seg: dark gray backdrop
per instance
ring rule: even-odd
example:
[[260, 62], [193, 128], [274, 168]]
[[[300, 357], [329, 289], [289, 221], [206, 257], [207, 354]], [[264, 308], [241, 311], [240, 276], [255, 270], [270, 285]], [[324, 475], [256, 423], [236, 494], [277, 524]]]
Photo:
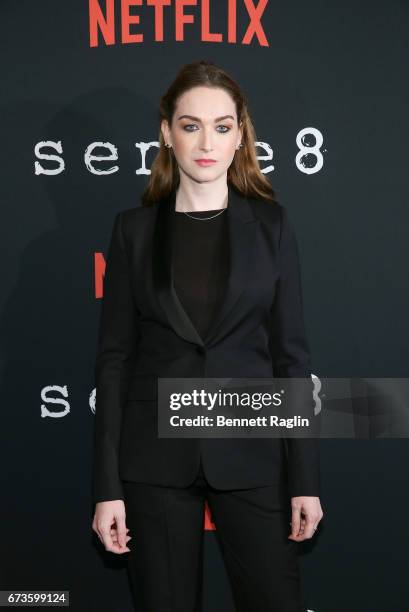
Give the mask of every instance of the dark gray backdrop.
[[[70, 589], [72, 610], [108, 612], [132, 610], [124, 559], [104, 552], [91, 531], [92, 509], [90, 498], [93, 369], [100, 304], [94, 285], [94, 253], [105, 253], [115, 213], [135, 205], [147, 179], [136, 144], [158, 140], [157, 103], [181, 64], [203, 58], [218, 62], [240, 82], [249, 100], [258, 140], [274, 149], [274, 159], [261, 161], [261, 167], [275, 166], [268, 176], [295, 225], [301, 251], [306, 325], [312, 349], [314, 374], [320, 377], [408, 377], [408, 324], [407, 91], [407, 45], [408, 3], [397, 0], [346, 2], [269, 2], [261, 20], [270, 46], [261, 46], [255, 37], [249, 45], [201, 42], [199, 24], [185, 26], [185, 41], [175, 41], [173, 20], [165, 19], [165, 42], [154, 42], [151, 12], [144, 7], [130, 10], [143, 16], [143, 25], [131, 28], [145, 33], [143, 44], [120, 44], [120, 1], [115, 2], [117, 43], [90, 48], [88, 1], [3, 2], [0, 6], [2, 79], [1, 114], [2, 291], [1, 296], [2, 522], [1, 589]], [[299, 546], [309, 608], [315, 612], [405, 612], [409, 611], [408, 562], [408, 440], [327, 440], [322, 440], [323, 507], [325, 516], [315, 539]], [[214, 533], [205, 532], [205, 611], [233, 611], [230, 591]], [[323, 168], [314, 174], [303, 173], [295, 164], [297, 133], [310, 126], [322, 133]], [[97, 141], [114, 144], [119, 160], [92, 162], [95, 168], [105, 170], [117, 165], [119, 171], [106, 175], [91, 174], [84, 163], [85, 148]], [[35, 160], [48, 170], [58, 168], [58, 162], [37, 159], [35, 145], [48, 140], [61, 143], [65, 169], [56, 175], [36, 174]], [[210, 2], [212, 31], [226, 32], [226, 0]], [[238, 41], [248, 24], [244, 3], [238, 0]], [[151, 147], [145, 159], [148, 169], [157, 149]], [[184, 9], [198, 18], [199, 6]], [[315, 160], [309, 155], [304, 164], [314, 166]], [[42, 153], [56, 154], [55, 149], [43, 148]], [[266, 155], [264, 144], [257, 154]]]

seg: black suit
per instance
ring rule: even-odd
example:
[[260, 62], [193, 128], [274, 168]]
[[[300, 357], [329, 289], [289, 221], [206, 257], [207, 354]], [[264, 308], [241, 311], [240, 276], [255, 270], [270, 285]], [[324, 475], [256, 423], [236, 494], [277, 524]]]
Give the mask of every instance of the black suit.
[[170, 207], [175, 205], [175, 194], [153, 206], [127, 209], [116, 216], [107, 258], [95, 373], [97, 393], [93, 487], [94, 501], [124, 499], [123, 480], [185, 488], [196, 478], [201, 454], [206, 477], [213, 487], [224, 490], [274, 485], [285, 474], [288, 478], [289, 495], [319, 495], [319, 447], [316, 439], [169, 439], [157, 437], [157, 377], [310, 377], [310, 355], [304, 327], [301, 286], [297, 243], [285, 209], [282, 205], [242, 197], [229, 186], [229, 202], [227, 210], [231, 272], [222, 306], [205, 337], [200, 337], [176, 295], [172, 282], [172, 250], [169, 216]]

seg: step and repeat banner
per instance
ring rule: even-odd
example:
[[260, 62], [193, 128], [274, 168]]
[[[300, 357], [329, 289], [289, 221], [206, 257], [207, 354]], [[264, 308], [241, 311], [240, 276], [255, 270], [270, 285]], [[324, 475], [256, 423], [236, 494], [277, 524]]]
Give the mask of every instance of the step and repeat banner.
[[[78, 612], [125, 612], [133, 610], [124, 556], [106, 552], [91, 528], [94, 509], [91, 500], [92, 440], [95, 412], [94, 366], [107, 248], [116, 213], [138, 205], [159, 145], [158, 102], [182, 65], [205, 58], [230, 73], [245, 91], [256, 130], [256, 152], [260, 166], [294, 223], [301, 254], [305, 320], [311, 348], [316, 399], [325, 411], [324, 380], [336, 381], [326, 389], [332, 408], [326, 435], [321, 438], [322, 504], [324, 517], [314, 538], [299, 544], [299, 558], [309, 612], [409, 612], [408, 556], [409, 454], [408, 412], [409, 342], [407, 127], [408, 108], [407, 39], [409, 5], [401, 0], [345, 2], [253, 0], [82, 0], [33, 2], [18, 0], [0, 3], [2, 76], [1, 99], [2, 158], [0, 187], [2, 211], [1, 372], [1, 512], [3, 529], [0, 567], [0, 590], [16, 593], [66, 592], [59, 602]], [[233, 597], [208, 507], [204, 524], [204, 611], [234, 612]], [[366, 381], [379, 392], [369, 419], [352, 381]], [[352, 399], [363, 417], [358, 434]], [[385, 426], [393, 409], [394, 427]], [[343, 390], [336, 383], [341, 379], [349, 383]], [[340, 432], [338, 414], [346, 428]]]

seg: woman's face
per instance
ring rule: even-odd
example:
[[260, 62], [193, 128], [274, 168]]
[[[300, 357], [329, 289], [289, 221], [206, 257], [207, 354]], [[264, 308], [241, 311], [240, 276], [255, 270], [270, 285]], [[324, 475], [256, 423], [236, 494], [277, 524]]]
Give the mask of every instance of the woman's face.
[[[241, 143], [242, 132], [237, 120], [235, 104], [229, 94], [223, 89], [198, 86], [184, 93], [178, 100], [170, 129], [166, 120], [162, 122], [161, 128], [165, 143], [171, 144], [180, 172], [185, 174], [195, 181], [200, 182], [212, 182], [226, 173], [233, 160], [237, 147]], [[200, 165], [197, 160], [210, 159], [216, 162], [206, 165]]]

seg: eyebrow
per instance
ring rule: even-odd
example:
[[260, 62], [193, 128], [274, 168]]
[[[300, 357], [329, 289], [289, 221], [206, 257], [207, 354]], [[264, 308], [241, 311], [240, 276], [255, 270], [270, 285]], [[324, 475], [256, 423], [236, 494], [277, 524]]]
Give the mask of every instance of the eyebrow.
[[[187, 118], [198, 122], [202, 122], [200, 118], [189, 115], [183, 115], [179, 117], [178, 116], [178, 120], [185, 118]], [[226, 116], [219, 117], [214, 120], [215, 123], [225, 119], [230, 118], [234, 121], [234, 117], [231, 115], [224, 115]]]

